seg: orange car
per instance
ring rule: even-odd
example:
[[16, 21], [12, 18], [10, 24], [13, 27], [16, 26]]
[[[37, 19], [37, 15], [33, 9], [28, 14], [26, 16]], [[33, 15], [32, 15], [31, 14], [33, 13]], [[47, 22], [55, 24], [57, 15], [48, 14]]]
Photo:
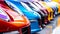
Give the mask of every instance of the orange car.
[[[3, 13], [3, 11], [6, 12], [7, 16], [8, 15], [10, 19], [9, 21], [5, 21], [0, 19], [0, 32], [5, 32], [18, 30], [20, 33], [21, 34], [22, 34], [22, 28], [24, 28], [29, 27], [27, 28], [29, 32], [30, 30], [28, 29], [30, 28], [30, 24], [28, 19], [23, 15], [19, 15], [19, 14], [15, 12], [7, 6], [4, 2], [5, 1], [0, 1], [0, 7], [2, 11]], [[29, 34], [30, 34], [31, 33], [29, 33]]]

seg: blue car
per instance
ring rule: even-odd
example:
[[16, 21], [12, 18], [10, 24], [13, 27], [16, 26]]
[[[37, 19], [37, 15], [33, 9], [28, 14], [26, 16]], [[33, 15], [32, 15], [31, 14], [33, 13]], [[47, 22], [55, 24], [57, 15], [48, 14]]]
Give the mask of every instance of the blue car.
[[[39, 13], [41, 17], [41, 21], [39, 25], [43, 28], [42, 19], [43, 17], [42, 16], [44, 15], [44, 13], [42, 13], [42, 11], [39, 11], [40, 12], [34, 11], [34, 7], [31, 6], [28, 2], [21, 2], [21, 3], [27, 10]], [[42, 13], [42, 14], [41, 13]], [[44, 19], [43, 19], [44, 20]], [[44, 21], [43, 22], [44, 22]]]
[[[36, 11], [35, 11], [32, 9], [33, 7], [28, 4], [28, 2], [21, 2], [21, 3], [27, 10], [31, 12], [32, 11], [32, 12], [36, 12]], [[42, 24], [42, 17], [40, 22], [39, 25], [42, 27], [43, 24]], [[43, 16], [39, 13], [40, 16]], [[38, 13], [38, 12], [37, 12]]]
[[28, 9], [29, 7], [30, 10], [34, 10], [34, 11], [39, 13], [41, 15], [41, 19], [42, 23], [41, 26], [42, 26], [43, 29], [44, 27], [42, 24], [44, 24], [48, 23], [47, 22], [47, 16], [44, 11], [45, 10], [41, 10], [31, 2], [25, 2], [23, 1], [21, 2], [24, 7]]
[[33, 33], [37, 32], [41, 30], [38, 23], [38, 20], [42, 18], [41, 17], [38, 13], [34, 12], [31, 11], [31, 12], [27, 10], [27, 9], [23, 7], [21, 3], [18, 1], [6, 0], [4, 1], [14, 10], [19, 13], [20, 11], [23, 12], [26, 17], [30, 20], [31, 24], [31, 33]]

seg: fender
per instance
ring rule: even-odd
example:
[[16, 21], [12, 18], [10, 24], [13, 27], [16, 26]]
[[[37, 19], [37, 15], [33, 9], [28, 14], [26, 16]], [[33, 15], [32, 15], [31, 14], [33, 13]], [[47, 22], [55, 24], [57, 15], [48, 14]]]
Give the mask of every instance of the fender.
[[[20, 2], [16, 1], [9, 0], [5, 0], [5, 1], [10, 7], [14, 7], [12, 8], [13, 10], [17, 9], [22, 12], [23, 12], [26, 17], [30, 20], [31, 24], [31, 33], [34, 33], [40, 31], [40, 29], [38, 23], [38, 19], [40, 19], [40, 15], [39, 17], [37, 13], [37, 15], [32, 12], [29, 11], [24, 8]], [[14, 8], [16, 9], [13, 9]], [[18, 12], [18, 11], [17, 10], [17, 12]], [[31, 21], [32, 20], [34, 21]]]

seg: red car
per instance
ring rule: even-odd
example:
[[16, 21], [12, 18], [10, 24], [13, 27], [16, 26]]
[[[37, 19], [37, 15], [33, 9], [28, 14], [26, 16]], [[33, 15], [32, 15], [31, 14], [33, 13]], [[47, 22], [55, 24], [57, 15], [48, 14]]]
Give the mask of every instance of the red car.
[[28, 19], [23, 15], [19, 15], [18, 13], [14, 12], [14, 10], [10, 9], [4, 2], [3, 0], [2, 1], [0, 0], [0, 7], [2, 11], [3, 12], [7, 12], [5, 13], [9, 16], [10, 20], [8, 21], [6, 21], [2, 19], [0, 19], [0, 32], [6, 32], [18, 30], [20, 33], [21, 34], [22, 34], [22, 28], [26, 28], [27, 26], [28, 32], [30, 34], [29, 31], [30, 31], [29, 27], [30, 29], [30, 24]]
[[46, 8], [45, 8], [37, 2], [31, 2], [38, 7], [45, 15], [44, 23], [47, 24], [48, 22], [48, 12]]

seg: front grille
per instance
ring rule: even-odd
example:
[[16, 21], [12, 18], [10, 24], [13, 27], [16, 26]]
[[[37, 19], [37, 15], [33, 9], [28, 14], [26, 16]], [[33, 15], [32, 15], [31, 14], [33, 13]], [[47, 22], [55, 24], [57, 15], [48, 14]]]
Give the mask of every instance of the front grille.
[[28, 27], [26, 27], [22, 29], [22, 34], [28, 34]]

